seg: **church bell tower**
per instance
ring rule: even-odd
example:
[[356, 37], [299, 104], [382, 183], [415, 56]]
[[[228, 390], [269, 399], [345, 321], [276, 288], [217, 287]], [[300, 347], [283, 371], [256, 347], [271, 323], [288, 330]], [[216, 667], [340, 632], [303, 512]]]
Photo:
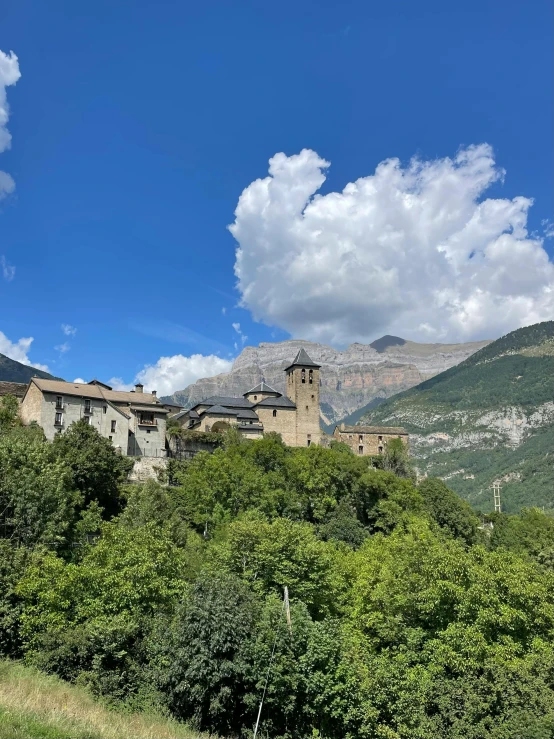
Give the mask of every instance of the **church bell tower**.
[[311, 360], [306, 351], [302, 348], [298, 353], [292, 364], [285, 369], [286, 375], [286, 393], [289, 399], [296, 404], [296, 446], [310, 446], [314, 444], [319, 444], [321, 436], [320, 423], [320, 366]]

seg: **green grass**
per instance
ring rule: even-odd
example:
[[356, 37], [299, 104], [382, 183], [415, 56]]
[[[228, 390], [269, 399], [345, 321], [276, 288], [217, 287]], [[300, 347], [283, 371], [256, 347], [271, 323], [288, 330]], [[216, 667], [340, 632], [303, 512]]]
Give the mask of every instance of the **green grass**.
[[96, 701], [86, 690], [70, 685], [56, 677], [45, 674], [19, 663], [0, 660], [0, 739], [121, 739], [201, 739], [198, 735], [179, 722], [153, 714], [143, 713], [127, 713], [109, 708]]

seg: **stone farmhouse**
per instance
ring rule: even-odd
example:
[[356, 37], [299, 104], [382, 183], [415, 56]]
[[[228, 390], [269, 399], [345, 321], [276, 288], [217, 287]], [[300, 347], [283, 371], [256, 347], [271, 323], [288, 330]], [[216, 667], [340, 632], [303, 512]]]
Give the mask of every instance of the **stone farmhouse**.
[[156, 392], [144, 393], [142, 384], [135, 385], [135, 390], [129, 392], [115, 391], [109, 386], [96, 380], [86, 383], [73, 383], [55, 380], [48, 380], [35, 377], [29, 382], [20, 407], [20, 416], [24, 424], [35, 422], [43, 428], [46, 438], [51, 440], [75, 421], [82, 420], [95, 427], [102, 436], [111, 440], [115, 448], [124, 455], [135, 456], [166, 457], [166, 418], [168, 411], [156, 396]]
[[335, 439], [348, 445], [355, 454], [365, 456], [382, 454], [385, 450], [387, 442], [391, 439], [401, 439], [407, 446], [409, 437], [407, 431], [401, 427], [348, 426], [343, 423], [336, 427], [333, 434]]
[[247, 438], [253, 439], [260, 438], [267, 432], [276, 432], [280, 434], [285, 444], [294, 447], [319, 444], [321, 439], [320, 418], [320, 366], [311, 360], [305, 350], [301, 349], [291, 365], [284, 370], [286, 374], [286, 396], [272, 388], [263, 381], [240, 397], [213, 396], [197, 404], [191, 409], [174, 416], [175, 420], [188, 429], [202, 431], [223, 431], [234, 426]]

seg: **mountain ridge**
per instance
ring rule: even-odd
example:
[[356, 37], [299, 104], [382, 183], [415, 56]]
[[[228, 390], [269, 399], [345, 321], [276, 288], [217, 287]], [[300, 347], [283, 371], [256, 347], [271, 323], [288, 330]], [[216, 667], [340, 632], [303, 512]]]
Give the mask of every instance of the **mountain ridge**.
[[492, 494], [489, 488], [494, 480], [501, 479], [504, 510], [512, 512], [525, 505], [538, 505], [554, 510], [554, 493], [551, 488], [554, 459], [554, 320], [516, 330], [489, 344], [457, 365], [389, 399], [360, 417], [359, 422], [405, 426], [410, 433], [411, 448], [421, 473], [443, 478], [459, 494], [484, 511], [492, 510]]
[[44, 379], [60, 379], [47, 372], [14, 360], [0, 353], [0, 381], [9, 382], [13, 382], [28, 383], [33, 376], [37, 376]]
[[322, 420], [325, 425], [331, 425], [378, 398], [383, 399], [417, 384], [458, 363], [488, 344], [489, 340], [456, 344], [423, 344], [395, 337], [385, 336], [370, 345], [355, 343], [342, 350], [315, 342], [293, 339], [282, 342], [263, 342], [257, 347], [245, 347], [236, 359], [230, 372], [207, 378], [203, 378], [165, 398], [188, 407], [213, 395], [239, 396], [263, 380], [281, 392], [285, 391], [284, 370], [300, 349], [304, 348], [312, 359], [322, 365], [321, 378], [321, 402]]

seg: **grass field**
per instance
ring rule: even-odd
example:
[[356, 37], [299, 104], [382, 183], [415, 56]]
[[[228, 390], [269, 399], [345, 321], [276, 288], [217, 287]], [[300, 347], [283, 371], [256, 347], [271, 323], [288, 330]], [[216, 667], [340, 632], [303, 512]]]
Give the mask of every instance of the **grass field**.
[[14, 662], [0, 660], [0, 739], [200, 739], [200, 736], [178, 722], [158, 716], [141, 713], [133, 714], [120, 712], [107, 708], [96, 701], [84, 690], [70, 685], [57, 678]]

